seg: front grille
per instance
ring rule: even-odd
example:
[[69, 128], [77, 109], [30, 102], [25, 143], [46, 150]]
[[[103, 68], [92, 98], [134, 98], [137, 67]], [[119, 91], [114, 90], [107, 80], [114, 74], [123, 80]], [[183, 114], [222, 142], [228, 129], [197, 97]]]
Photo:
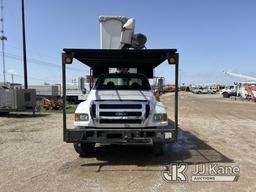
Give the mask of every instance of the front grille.
[[98, 125], [96, 126], [107, 126], [105, 125], [117, 127], [127, 126], [127, 124], [142, 124], [149, 115], [149, 106], [148, 101], [132, 101], [126, 100], [128, 101], [121, 100], [123, 101], [96, 101], [92, 104], [91, 113], [93, 118]]
[[94, 104], [92, 104], [91, 109], [91, 114], [94, 119], [96, 116], [96, 105]]
[[146, 110], [145, 117], [148, 118], [150, 111], [150, 105], [148, 104], [146, 104]]

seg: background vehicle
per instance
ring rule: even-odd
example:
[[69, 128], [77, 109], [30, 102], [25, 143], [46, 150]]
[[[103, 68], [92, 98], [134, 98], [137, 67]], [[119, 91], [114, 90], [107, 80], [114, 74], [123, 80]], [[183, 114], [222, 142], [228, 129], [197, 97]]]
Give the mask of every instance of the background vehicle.
[[208, 93], [213, 94], [215, 94], [217, 91], [215, 87], [208, 87]]
[[238, 84], [239, 87], [238, 92], [240, 96], [241, 97], [248, 100], [252, 100], [256, 101], [256, 82], [242, 82]]
[[190, 89], [192, 93], [199, 94], [215, 94], [217, 92], [216, 85], [214, 84], [196, 84], [192, 85], [188, 88]]
[[238, 83], [237, 86], [237, 96], [240, 96], [241, 98], [251, 100], [256, 101], [256, 77], [252, 77], [247, 75], [237, 74], [239, 73], [224, 72], [224, 74], [234, 77], [245, 79], [250, 81]]
[[232, 86], [227, 86], [223, 89], [220, 91], [220, 94], [225, 98], [229, 98], [231, 96], [238, 96], [237, 90], [237, 86], [235, 85], [230, 85]]
[[204, 94], [208, 93], [208, 88], [207, 87], [203, 87], [199, 86], [201, 87], [193, 87], [192, 89], [192, 93], [199, 94]]

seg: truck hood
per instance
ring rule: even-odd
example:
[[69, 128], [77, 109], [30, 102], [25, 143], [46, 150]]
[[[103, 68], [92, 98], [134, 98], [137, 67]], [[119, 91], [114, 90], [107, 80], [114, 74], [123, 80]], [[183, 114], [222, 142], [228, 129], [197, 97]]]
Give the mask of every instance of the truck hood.
[[153, 91], [149, 91], [131, 90], [95, 90], [95, 99], [98, 100], [152, 100], [154, 96], [152, 92]]

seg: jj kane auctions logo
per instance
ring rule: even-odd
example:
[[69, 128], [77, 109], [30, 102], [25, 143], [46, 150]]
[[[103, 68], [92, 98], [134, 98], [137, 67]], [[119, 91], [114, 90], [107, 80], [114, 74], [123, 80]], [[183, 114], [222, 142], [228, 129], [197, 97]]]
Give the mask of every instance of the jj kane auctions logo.
[[[195, 165], [194, 169], [192, 172], [191, 181], [198, 182], [216, 182], [220, 181], [231, 182], [238, 181], [240, 172], [240, 168], [237, 166], [220, 166], [216, 164], [203, 164], [201, 165]], [[186, 173], [188, 166], [187, 164], [182, 163], [180, 164], [171, 164], [167, 166], [165, 171], [162, 171], [162, 178], [167, 182], [186, 182], [188, 181], [188, 177]]]

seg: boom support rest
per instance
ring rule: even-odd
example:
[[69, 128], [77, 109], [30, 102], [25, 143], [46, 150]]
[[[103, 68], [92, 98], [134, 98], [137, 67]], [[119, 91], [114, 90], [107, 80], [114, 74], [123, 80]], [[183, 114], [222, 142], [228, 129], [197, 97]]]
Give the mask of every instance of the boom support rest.
[[[175, 116], [174, 118], [175, 138], [177, 141], [178, 129], [178, 91], [179, 59], [179, 55], [176, 49], [151, 49], [135, 50], [127, 49], [129, 50], [111, 49], [63, 49], [65, 53], [62, 53], [62, 68], [63, 108], [63, 137], [64, 141], [68, 142], [69, 133], [71, 130], [67, 129], [66, 122], [66, 64], [71, 64], [73, 59], [74, 58], [85, 64], [91, 68], [93, 73], [93, 77], [97, 77], [99, 75], [103, 73], [108, 73], [108, 68], [137, 68], [137, 71], [145, 75], [149, 78], [153, 78], [153, 69], [159, 65], [167, 59], [170, 65], [175, 65], [175, 103], [174, 108]], [[71, 56], [73, 58], [66, 59]], [[71, 59], [71, 63], [66, 61], [70, 61]]]

